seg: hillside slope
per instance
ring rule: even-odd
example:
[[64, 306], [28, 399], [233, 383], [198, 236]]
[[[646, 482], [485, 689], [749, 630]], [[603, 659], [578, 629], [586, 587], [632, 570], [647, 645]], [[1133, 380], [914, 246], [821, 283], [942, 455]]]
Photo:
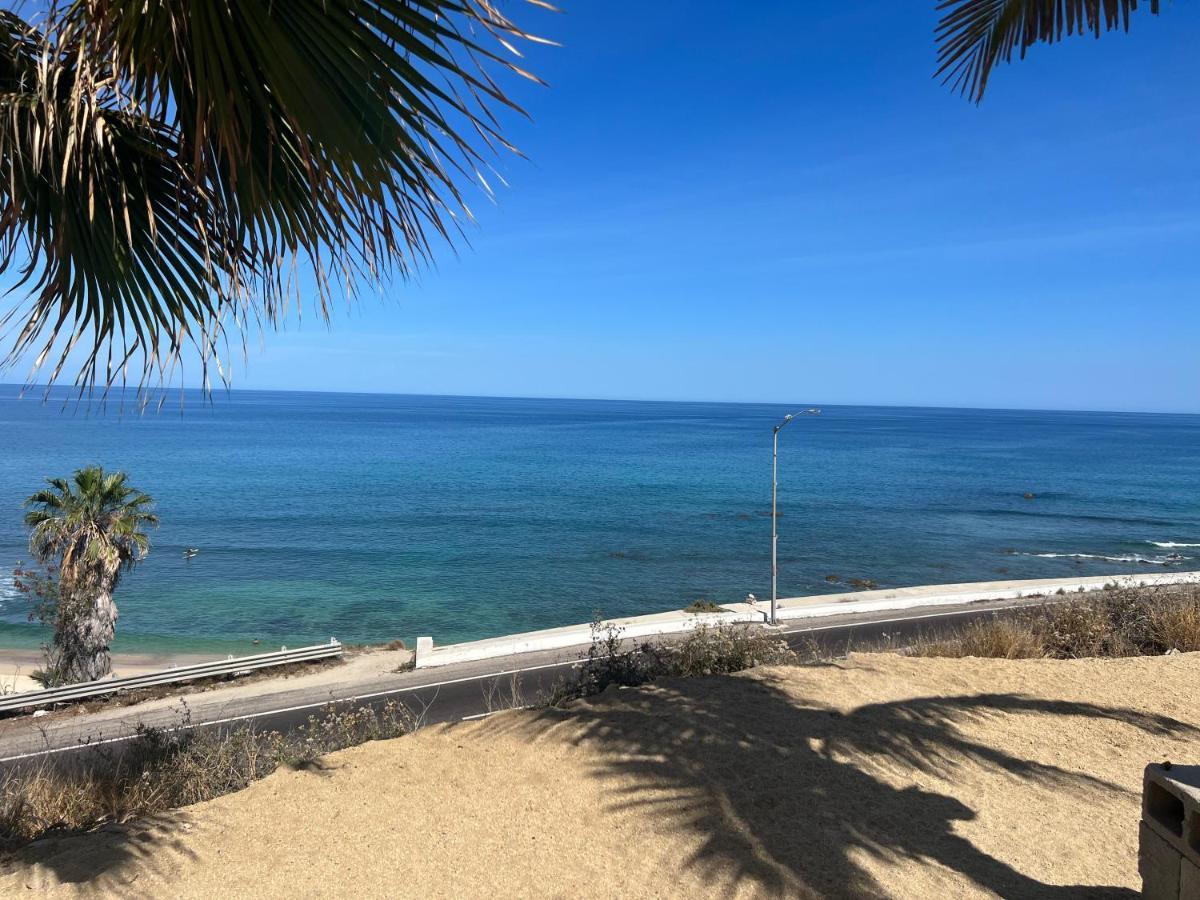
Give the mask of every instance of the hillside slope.
[[844, 662], [666, 682], [638, 690], [612, 691], [566, 710], [518, 711], [335, 753], [316, 771], [282, 771], [244, 790], [161, 818], [34, 845], [6, 864], [0, 885], [5, 892], [97, 890], [131, 896], [501, 896], [580, 897], [922, 896], [1119, 897], [1136, 888], [1137, 823], [1141, 770], [1148, 761], [1200, 759], [1200, 653], [1168, 657], [1070, 661], [910, 659], [894, 655], [856, 655]]

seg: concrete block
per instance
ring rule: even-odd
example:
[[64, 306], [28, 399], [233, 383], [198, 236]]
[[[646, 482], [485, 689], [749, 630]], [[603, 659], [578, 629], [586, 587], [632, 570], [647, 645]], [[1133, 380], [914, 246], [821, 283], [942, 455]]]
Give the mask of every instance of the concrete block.
[[433, 641], [432, 637], [418, 637], [414, 654], [414, 668], [420, 668], [427, 665], [433, 650]]
[[1173, 765], [1169, 768], [1155, 763], [1145, 768], [1143, 790], [1143, 820], [1196, 867], [1200, 869], [1200, 765]]
[[1180, 886], [1182, 855], [1144, 821], [1140, 823], [1139, 838], [1138, 869], [1142, 879], [1142, 897], [1146, 900], [1180, 900]]
[[1200, 868], [1187, 859], [1181, 859], [1181, 866], [1179, 900], [1200, 900]]

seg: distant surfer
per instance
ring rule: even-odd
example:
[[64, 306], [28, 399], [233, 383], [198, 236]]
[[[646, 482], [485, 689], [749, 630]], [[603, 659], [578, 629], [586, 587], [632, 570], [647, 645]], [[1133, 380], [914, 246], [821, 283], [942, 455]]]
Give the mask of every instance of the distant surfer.
[[200, 551], [198, 548], [185, 548], [183, 552], [183, 557], [188, 560], [189, 560], [196, 556]]

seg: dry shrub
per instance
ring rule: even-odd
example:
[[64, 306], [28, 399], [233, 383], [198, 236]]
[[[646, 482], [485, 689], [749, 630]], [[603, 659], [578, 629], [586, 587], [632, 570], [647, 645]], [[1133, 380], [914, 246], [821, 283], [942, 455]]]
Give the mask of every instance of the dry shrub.
[[1167, 651], [1193, 652], [1200, 651], [1200, 594], [1193, 593], [1189, 602], [1163, 603], [1156, 604], [1149, 613], [1150, 629], [1156, 642]]
[[227, 731], [190, 731], [185, 722], [175, 729], [140, 729], [137, 736], [118, 752], [102, 748], [93, 749], [88, 757], [65, 767], [48, 761], [35, 769], [10, 770], [0, 777], [0, 848], [10, 849], [51, 834], [87, 831], [109, 822], [119, 822], [202, 801], [240, 790], [282, 765], [303, 766], [332, 751], [374, 740], [397, 737], [413, 729], [409, 712], [393, 701], [380, 707], [333, 708], [323, 716], [311, 716], [307, 724], [288, 734], [257, 730], [251, 724]]
[[1109, 655], [1104, 652], [1113, 646], [1113, 635], [1112, 624], [1101, 604], [1073, 601], [1049, 607], [1034, 625], [1042, 632], [1047, 654], [1056, 658], [1079, 658]]
[[796, 655], [783, 640], [770, 633], [744, 626], [707, 627], [699, 626], [682, 641], [670, 647], [660, 675], [678, 677], [731, 673], [759, 666], [783, 664], [796, 661]]
[[638, 686], [663, 677], [688, 677], [716, 674], [727, 674], [762, 665], [796, 663], [799, 657], [777, 636], [749, 626], [698, 626], [683, 639], [669, 643], [656, 641], [624, 645], [619, 627], [596, 620], [592, 625], [592, 641], [585, 660], [571, 679], [557, 684], [543, 700], [551, 706], [599, 693], [611, 686]]

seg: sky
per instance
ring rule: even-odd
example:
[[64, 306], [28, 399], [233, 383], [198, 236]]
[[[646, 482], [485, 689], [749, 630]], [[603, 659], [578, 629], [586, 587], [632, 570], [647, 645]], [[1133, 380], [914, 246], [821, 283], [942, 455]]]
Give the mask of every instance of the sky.
[[560, 48], [533, 48], [526, 61], [550, 86], [508, 82], [531, 118], [506, 117], [506, 133], [528, 157], [495, 160], [507, 183], [492, 202], [477, 194], [468, 245], [440, 254], [436, 267], [336, 312], [328, 330], [313, 316], [265, 337], [233, 371], [237, 388], [423, 393], [1200, 412], [1200, 304], [1200, 119], [1195, 48], [1200, 45], [1200, 3], [1166, 3], [1161, 17], [1137, 14], [1131, 32], [1032, 48], [1026, 61], [997, 69], [983, 105], [972, 105], [935, 81], [934, 2], [863, 1], [859, 3], [562, 0], [562, 15], [508, 4], [528, 29], [562, 42]]

